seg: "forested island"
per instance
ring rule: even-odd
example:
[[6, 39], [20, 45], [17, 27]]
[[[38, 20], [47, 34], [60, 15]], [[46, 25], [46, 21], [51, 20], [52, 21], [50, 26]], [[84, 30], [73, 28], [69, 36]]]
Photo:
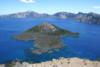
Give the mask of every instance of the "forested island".
[[21, 34], [17, 36], [16, 37], [17, 40], [22, 40], [27, 41], [31, 40], [35, 42], [34, 46], [38, 49], [34, 50], [31, 51], [34, 53], [40, 54], [43, 53], [48, 52], [52, 49], [59, 49], [63, 47], [64, 46], [61, 40], [61, 36], [68, 35], [74, 36], [78, 36], [80, 34], [76, 32], [70, 32], [72, 31], [62, 29], [52, 24], [45, 22], [47, 23], [43, 23], [39, 25], [35, 26]]

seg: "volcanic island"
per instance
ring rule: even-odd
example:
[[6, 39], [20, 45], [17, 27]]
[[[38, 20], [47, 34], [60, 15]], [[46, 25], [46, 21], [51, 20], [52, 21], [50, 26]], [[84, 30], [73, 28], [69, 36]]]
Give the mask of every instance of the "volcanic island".
[[80, 34], [77, 32], [71, 32], [71, 31], [60, 28], [53, 24], [51, 24], [47, 22], [40, 24], [35, 26], [30, 29], [27, 30], [19, 35], [16, 36], [16, 38], [17, 40], [30, 41], [30, 40], [34, 42], [35, 44], [34, 43], [35, 48], [38, 48], [36, 49], [32, 49], [32, 52], [38, 54], [49, 52], [53, 49], [53, 50], [56, 49], [56, 50], [59, 49], [63, 48], [64, 46], [61, 40], [61, 36], [68, 35], [74, 36], [78, 36]]

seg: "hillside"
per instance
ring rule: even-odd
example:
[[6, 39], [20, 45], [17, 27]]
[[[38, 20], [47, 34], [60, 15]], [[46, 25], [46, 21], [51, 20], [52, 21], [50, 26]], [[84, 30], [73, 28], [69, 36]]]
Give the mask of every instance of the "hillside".
[[21, 12], [7, 15], [2, 15], [1, 14], [0, 19], [25, 19], [32, 18], [30, 19], [39, 18], [53, 18], [66, 19], [71, 18], [76, 21], [78, 22], [92, 24], [100, 24], [100, 14], [97, 14], [92, 12], [88, 13], [84, 13], [80, 12], [76, 14], [75, 13], [63, 12], [59, 12], [52, 15], [47, 14], [43, 13], [45, 14], [41, 14], [36, 12], [30, 11], [26, 11], [28, 12]]

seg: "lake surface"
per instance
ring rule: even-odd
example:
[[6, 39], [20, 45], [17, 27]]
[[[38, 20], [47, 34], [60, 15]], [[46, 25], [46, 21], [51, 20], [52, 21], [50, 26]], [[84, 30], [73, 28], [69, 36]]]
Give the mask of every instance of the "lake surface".
[[[43, 62], [42, 61], [52, 60], [53, 58], [66, 57], [66, 58], [69, 57], [75, 57], [84, 58], [92, 60], [95, 60], [100, 59], [100, 25], [89, 24], [79, 23], [71, 19], [63, 20], [55, 18], [39, 18], [35, 19], [0, 19], [0, 63], [4, 63], [9, 62], [9, 61], [18, 59], [24, 61]], [[49, 22], [53, 24], [57, 25], [57, 26], [67, 30], [69, 30], [73, 32], [78, 32], [80, 33], [79, 37], [72, 37], [66, 36], [62, 37], [62, 41], [64, 44], [66, 46], [59, 51], [55, 51], [52, 53], [45, 53], [40, 55], [36, 54], [32, 54], [29, 50], [30, 48], [34, 47], [34, 46], [32, 41], [23, 41], [17, 40], [13, 37], [17, 35], [18, 35], [38, 24], [42, 23], [43, 22]]]

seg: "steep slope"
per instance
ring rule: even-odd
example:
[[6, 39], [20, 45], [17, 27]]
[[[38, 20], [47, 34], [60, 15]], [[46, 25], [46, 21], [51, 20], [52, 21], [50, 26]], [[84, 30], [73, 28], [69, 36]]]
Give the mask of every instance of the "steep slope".
[[7, 15], [2, 15], [1, 14], [0, 19], [24, 19], [22, 18], [26, 19], [31, 18], [31, 19], [36, 18], [53, 18], [66, 19], [71, 18], [76, 21], [84, 23], [93, 24], [100, 24], [100, 14], [97, 14], [92, 12], [88, 13], [84, 13], [80, 12], [76, 14], [72, 13], [64, 12], [59, 12], [52, 15], [46, 14], [41, 14], [36, 12], [30, 11], [26, 11], [28, 12], [21, 12]]
[[80, 22], [92, 24], [100, 24], [100, 15], [95, 13], [80, 13], [76, 14], [76, 15], [75, 19]]
[[13, 13], [14, 14], [5, 15], [1, 15], [0, 18], [5, 19], [9, 18], [7, 19], [11, 18], [9, 19], [18, 18], [33, 18], [44, 17], [48, 17], [50, 15], [46, 14], [40, 14], [36, 12], [31, 11], [27, 11], [25, 12]]

